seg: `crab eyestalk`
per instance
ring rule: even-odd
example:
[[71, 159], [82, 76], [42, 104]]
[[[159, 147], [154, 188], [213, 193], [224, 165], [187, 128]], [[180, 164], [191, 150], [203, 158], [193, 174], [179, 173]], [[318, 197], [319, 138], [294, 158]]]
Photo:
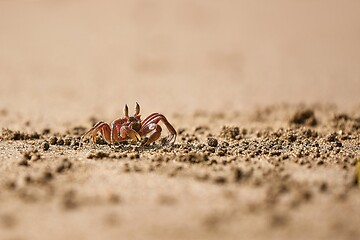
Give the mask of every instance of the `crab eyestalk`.
[[135, 116], [139, 115], [140, 111], [140, 107], [138, 103], [136, 101], [135, 112], [134, 116]]
[[128, 112], [128, 108], [127, 104], [125, 104], [124, 111], [124, 113], [125, 117], [129, 117]]

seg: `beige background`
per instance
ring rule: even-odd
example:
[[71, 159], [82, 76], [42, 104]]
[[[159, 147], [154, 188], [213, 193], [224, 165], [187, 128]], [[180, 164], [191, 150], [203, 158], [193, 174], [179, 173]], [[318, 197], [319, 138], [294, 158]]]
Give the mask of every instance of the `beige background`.
[[[29, 133], [50, 127], [50, 134], [41, 134], [41, 140], [11, 141], [0, 139], [0, 239], [120, 239], [193, 239], [235, 239], [239, 236], [249, 239], [360, 239], [359, 191], [353, 186], [355, 160], [359, 158], [358, 111], [335, 120], [333, 108], [324, 107], [312, 108], [320, 124], [310, 131], [307, 127], [290, 126], [288, 120], [299, 108], [270, 108], [259, 112], [253, 111], [253, 106], [277, 103], [332, 102], [344, 108], [360, 105], [360, 0], [354, 0], [232, 0], [92, 1], [0, 0], [0, 131], [4, 137], [2, 127]], [[144, 115], [157, 111], [164, 113], [177, 130], [186, 130], [176, 139], [181, 148], [140, 149], [140, 159], [132, 159], [132, 150], [125, 158], [121, 146], [92, 145], [86, 143], [79, 147], [51, 145], [49, 151], [43, 151], [43, 144], [53, 136], [68, 135], [76, 137], [73, 126], [91, 127], [90, 116], [109, 121], [122, 114], [123, 103], [128, 103], [132, 109], [136, 100], [141, 104]], [[239, 127], [245, 139], [229, 142], [235, 148], [226, 148], [232, 154], [220, 157], [219, 149], [205, 162], [194, 163], [192, 155], [204, 153], [197, 146], [207, 142], [208, 133], [215, 136], [221, 145], [227, 139], [219, 137], [223, 125]], [[41, 159], [26, 161], [28, 167], [23, 166], [23, 152], [38, 150]], [[243, 170], [243, 180], [235, 184], [232, 166]], [[89, 154], [102, 152], [118, 158], [89, 159]], [[72, 162], [71, 169], [58, 172], [64, 158]], [[328, 137], [337, 132], [343, 147], [339, 148]], [[221, 112], [219, 114], [186, 114], [198, 109]], [[223, 114], [229, 110], [250, 110], [251, 114]], [[291, 136], [298, 136], [295, 143], [287, 143]], [[248, 140], [250, 144], [247, 152], [241, 150]], [[118, 203], [110, 199], [113, 195], [121, 197]], [[279, 146], [282, 156], [276, 156]], [[322, 158], [315, 157], [318, 149]], [[223, 176], [228, 183], [221, 184]], [[170, 157], [165, 162], [164, 153]], [[324, 182], [326, 190], [320, 190]]]
[[109, 119], [120, 112], [124, 103], [140, 102], [145, 114], [155, 111], [167, 113], [207, 109], [215, 111], [225, 108], [242, 110], [260, 104], [284, 102], [331, 102], [345, 108], [359, 103], [360, 77], [360, 1], [351, 0], [341, 1], [326, 0], [314, 1], [241, 1], [237, 0], [217, 1], [168, 1], [7, 1], [1, 0], [0, 7], [0, 107], [18, 111], [32, 119], [55, 121], [71, 121], [94, 114]]

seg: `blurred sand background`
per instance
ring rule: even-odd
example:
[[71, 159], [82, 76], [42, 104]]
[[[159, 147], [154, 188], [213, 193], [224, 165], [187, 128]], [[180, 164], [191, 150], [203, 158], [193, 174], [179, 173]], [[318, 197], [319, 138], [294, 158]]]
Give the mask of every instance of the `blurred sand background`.
[[[104, 1], [58, 0], [0, 0], [0, 130], [0, 239], [101, 239], [166, 239], [235, 239], [241, 236], [247, 239], [359, 239], [360, 207], [355, 171], [360, 151], [359, 139], [360, 79], [360, 0], [275, 0], [271, 1], [259, 0], [166, 0], [152, 1], [138, 0]], [[135, 100], [141, 104], [143, 117], [155, 111], [164, 113], [179, 132], [176, 144], [171, 147], [156, 145], [144, 148], [128, 144], [118, 146], [79, 144], [78, 140], [94, 119], [109, 121], [121, 116], [124, 104], [128, 103], [132, 111]], [[321, 103], [319, 108], [310, 106], [310, 118], [319, 123], [316, 127], [296, 124], [287, 118], [295, 113], [305, 114], [295, 107], [296, 103]], [[294, 104], [289, 107], [270, 107], [257, 112], [254, 107], [279, 103]], [[326, 103], [333, 103], [342, 109], [352, 109], [352, 113], [346, 114], [327, 107]], [[217, 137], [219, 146], [210, 146], [207, 136]], [[221, 133], [237, 132], [236, 139], [226, 139]], [[24, 140], [15, 136], [29, 136], [34, 130], [41, 134]], [[227, 130], [221, 126], [238, 126]], [[200, 109], [202, 114], [191, 114]]]
[[143, 106], [144, 114], [156, 111], [167, 113], [206, 109], [213, 111], [227, 109], [244, 110], [254, 106], [281, 102], [294, 103], [330, 102], [346, 108], [359, 103], [360, 73], [360, 1], [351, 0], [341, 1], [328, 0], [312, 1], [240, 1], [236, 0], [216, 1], [183, 0], [179, 1], [29, 1], [2, 1], [0, 7], [0, 108], [6, 108], [26, 116], [31, 120], [56, 123], [67, 121], [76, 121], [94, 114], [109, 119], [121, 114], [124, 102], [132, 105], [136, 100]]

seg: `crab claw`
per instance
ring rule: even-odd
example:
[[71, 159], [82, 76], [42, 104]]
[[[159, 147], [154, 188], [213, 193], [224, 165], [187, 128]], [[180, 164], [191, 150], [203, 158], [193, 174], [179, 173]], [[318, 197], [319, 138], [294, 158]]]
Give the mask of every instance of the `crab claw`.
[[134, 141], [137, 142], [137, 141], [141, 141], [141, 136], [135, 131], [129, 127], [128, 126], [124, 126], [120, 128], [120, 136], [122, 139], [126, 139], [128, 137]]
[[128, 134], [132, 140], [136, 142], [141, 141], [141, 137], [137, 132], [133, 131], [132, 131]]

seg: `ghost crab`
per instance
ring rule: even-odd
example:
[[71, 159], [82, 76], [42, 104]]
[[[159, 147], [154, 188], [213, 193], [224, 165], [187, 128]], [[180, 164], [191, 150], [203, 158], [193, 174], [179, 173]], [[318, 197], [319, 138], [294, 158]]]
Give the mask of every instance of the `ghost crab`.
[[168, 143], [175, 142], [177, 134], [176, 130], [174, 128], [168, 121], [164, 115], [157, 113], [151, 114], [143, 120], [140, 119], [140, 105], [136, 103], [135, 111], [134, 115], [129, 117], [129, 110], [126, 104], [124, 108], [124, 113], [125, 117], [123, 117], [116, 119], [110, 124], [102, 121], [98, 122], [81, 137], [81, 141], [85, 140], [87, 137], [91, 136], [91, 140], [95, 143], [96, 137], [99, 132], [108, 144], [111, 144], [124, 141], [132, 140], [136, 142], [141, 141], [147, 134], [152, 133], [146, 141], [142, 142], [143, 145], [148, 145], [154, 142], [161, 136], [162, 128], [158, 123], [162, 121], [170, 132], [170, 134], [167, 140]]

